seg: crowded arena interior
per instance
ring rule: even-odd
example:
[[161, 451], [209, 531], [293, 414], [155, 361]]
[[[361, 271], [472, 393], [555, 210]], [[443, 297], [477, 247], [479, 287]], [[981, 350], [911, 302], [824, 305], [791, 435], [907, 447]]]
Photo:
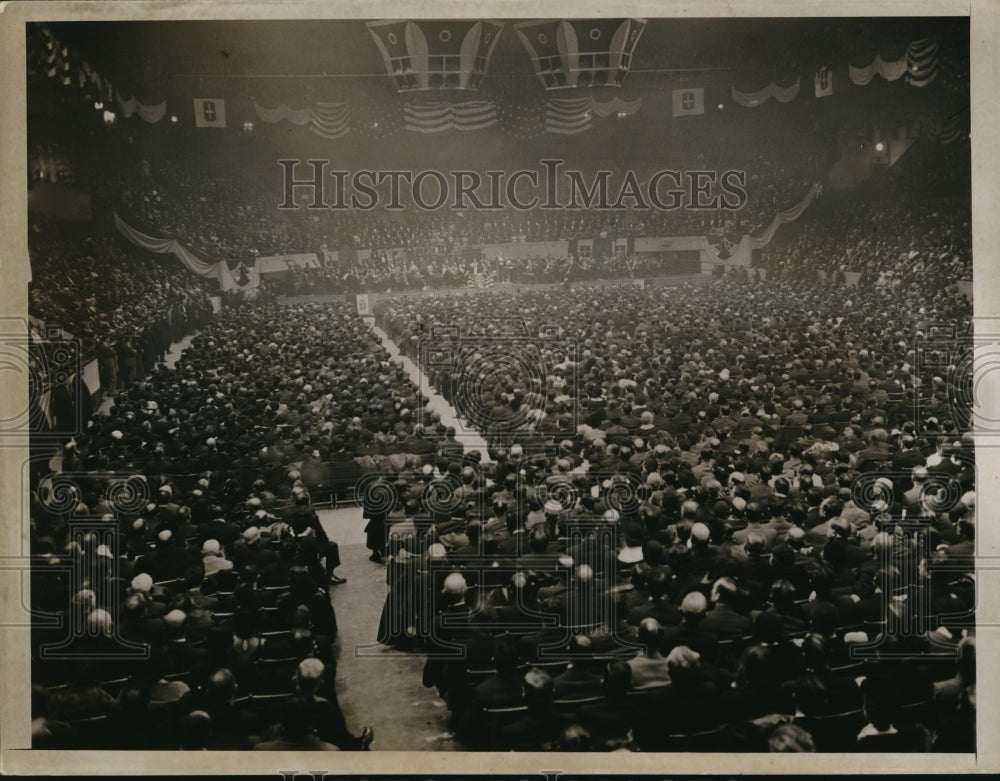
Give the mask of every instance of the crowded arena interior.
[[968, 19], [606, 19], [29, 23], [26, 31], [32, 436], [25, 476], [31, 555], [31, 737], [38, 749], [746, 752], [975, 752], [975, 459], [971, 408], [972, 239]]

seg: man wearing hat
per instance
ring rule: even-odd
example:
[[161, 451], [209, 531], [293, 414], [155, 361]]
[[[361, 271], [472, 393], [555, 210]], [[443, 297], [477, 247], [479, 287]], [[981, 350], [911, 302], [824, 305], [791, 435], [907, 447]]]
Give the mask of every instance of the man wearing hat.
[[203, 544], [201, 550], [202, 561], [204, 568], [205, 576], [210, 577], [221, 571], [230, 570], [233, 568], [233, 562], [226, 559], [224, 553], [223, 549], [219, 541], [214, 539], [208, 539]]

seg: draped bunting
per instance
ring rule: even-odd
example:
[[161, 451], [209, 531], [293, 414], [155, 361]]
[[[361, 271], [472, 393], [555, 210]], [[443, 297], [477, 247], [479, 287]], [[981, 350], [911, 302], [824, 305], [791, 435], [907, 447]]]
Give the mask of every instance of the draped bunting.
[[882, 59], [881, 55], [876, 55], [875, 59], [867, 66], [861, 67], [849, 65], [849, 73], [850, 79], [855, 85], [864, 86], [870, 83], [877, 73], [887, 81], [895, 81], [901, 78], [907, 71], [907, 59], [905, 55], [894, 61], [887, 61]]
[[254, 102], [255, 113], [263, 121], [272, 124], [285, 120], [297, 126], [309, 126], [311, 131], [327, 139], [336, 139], [348, 133], [350, 129], [351, 109], [347, 103], [321, 102], [310, 108], [294, 109], [284, 104], [271, 109]]
[[203, 261], [174, 239], [156, 238], [142, 232], [127, 224], [119, 215], [114, 213], [115, 224], [120, 233], [133, 243], [142, 248], [160, 254], [172, 254], [180, 260], [185, 267], [199, 276], [217, 279], [223, 291], [236, 290], [248, 291], [259, 287], [260, 277], [254, 259], [248, 262], [239, 261], [232, 269], [226, 261], [214, 262]]
[[877, 55], [871, 64], [864, 67], [849, 66], [850, 81], [859, 86], [864, 86], [870, 83], [877, 73], [888, 81], [895, 81], [905, 76], [906, 82], [912, 86], [923, 87], [933, 82], [937, 78], [939, 48], [937, 42], [930, 39], [920, 39], [909, 44], [905, 52], [899, 59], [888, 61]]
[[545, 114], [545, 128], [548, 133], [567, 135], [581, 133], [591, 129], [593, 116], [603, 118], [621, 115], [626, 116], [634, 114], [639, 111], [642, 105], [641, 96], [628, 100], [617, 97], [603, 103], [596, 101], [592, 96], [577, 98], [550, 98], [547, 102]]
[[479, 130], [491, 127], [497, 123], [497, 107], [493, 101], [470, 101], [454, 104], [441, 101], [427, 103], [415, 103], [407, 102], [404, 107], [404, 124], [408, 131], [423, 133], [433, 133], [451, 130], [466, 132]]
[[310, 109], [292, 109], [284, 103], [274, 108], [267, 108], [255, 102], [254, 108], [257, 115], [262, 121], [271, 124], [286, 120], [293, 124], [301, 126], [307, 124], [311, 121], [312, 114]]
[[202, 261], [176, 240], [164, 238], [155, 238], [141, 232], [127, 224], [116, 212], [114, 218], [117, 229], [131, 242], [147, 250], [160, 254], [173, 254], [192, 272], [203, 277], [214, 277], [218, 278], [217, 263]]
[[913, 130], [913, 135], [923, 137], [933, 142], [944, 144], [952, 143], [966, 135], [965, 125], [960, 114], [956, 114], [939, 123], [929, 118], [921, 118], [916, 121]]
[[759, 235], [750, 238], [750, 246], [755, 250], [764, 248], [773, 238], [780, 226], [793, 221], [797, 219], [821, 193], [822, 189], [819, 183], [815, 183], [810, 189], [805, 196], [799, 203], [787, 210], [778, 213], [765, 231]]
[[936, 80], [938, 63], [938, 43], [928, 39], [922, 39], [911, 43], [907, 50], [907, 63], [906, 80], [910, 85], [920, 87], [926, 86]]
[[640, 110], [642, 103], [642, 97], [638, 95], [635, 99], [627, 100], [616, 97], [606, 103], [601, 103], [595, 100], [593, 101], [592, 108], [594, 114], [600, 117], [616, 116], [620, 113], [627, 115], [631, 115], [636, 113]]
[[753, 107], [763, 104], [772, 97], [784, 104], [795, 99], [799, 92], [801, 79], [797, 78], [793, 85], [784, 87], [772, 82], [756, 92], [744, 92], [732, 87], [732, 99], [739, 105], [746, 107]]
[[321, 102], [313, 109], [310, 126], [312, 132], [326, 139], [336, 139], [350, 132], [351, 111], [350, 106], [345, 103]]
[[165, 116], [166, 110], [165, 100], [155, 105], [145, 105], [139, 102], [136, 98], [132, 97], [127, 100], [122, 97], [120, 93], [116, 92], [116, 98], [124, 119], [128, 119], [137, 114], [140, 118], [149, 123], [154, 123], [158, 122]]

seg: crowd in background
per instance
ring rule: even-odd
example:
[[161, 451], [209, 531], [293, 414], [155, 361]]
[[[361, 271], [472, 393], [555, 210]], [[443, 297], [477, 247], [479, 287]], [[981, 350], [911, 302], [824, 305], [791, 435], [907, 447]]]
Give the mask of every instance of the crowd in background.
[[[170, 345], [204, 325], [213, 314], [209, 296], [211, 286], [182, 267], [175, 259], [152, 256], [127, 246], [121, 238], [105, 233], [78, 238], [62, 233], [57, 221], [33, 219], [28, 243], [32, 274], [29, 292], [29, 312], [38, 337], [51, 343], [65, 339], [79, 361], [99, 360], [100, 389], [111, 394], [142, 377], [163, 357]], [[98, 387], [88, 389], [90, 394], [97, 393]]]
[[772, 244], [757, 254], [754, 262], [771, 275], [794, 279], [813, 278], [818, 270], [830, 275], [849, 271], [862, 273], [860, 284], [891, 291], [900, 285], [919, 285], [922, 294], [929, 297], [940, 287], [972, 278], [971, 220], [968, 209], [955, 202], [898, 200], [892, 202], [845, 204], [828, 211], [804, 215], [802, 224], [785, 226]]
[[[203, 259], [246, 258], [293, 252], [351, 249], [441, 251], [450, 254], [475, 244], [591, 239], [604, 232], [614, 237], [676, 235], [704, 235], [735, 238], [766, 228], [777, 212], [795, 205], [822, 173], [814, 151], [783, 146], [777, 159], [759, 151], [732, 161], [731, 168], [745, 172], [747, 201], [734, 211], [689, 208], [692, 197], [688, 170], [725, 171], [724, 160], [707, 158], [702, 152], [677, 148], [668, 162], [645, 163], [634, 171], [643, 193], [651, 174], [664, 167], [681, 172], [681, 181], [662, 180], [658, 190], [661, 202], [677, 204], [671, 209], [644, 208], [628, 199], [623, 210], [575, 208], [549, 211], [462, 209], [423, 210], [408, 202], [400, 212], [377, 208], [372, 211], [307, 209], [315, 194], [308, 188], [298, 187], [292, 195], [295, 208], [278, 209], [284, 198], [280, 178], [271, 171], [230, 165], [227, 159], [204, 161], [210, 170], [193, 167], [188, 161], [174, 159], [164, 149], [144, 156], [131, 149], [112, 175], [117, 183], [111, 191], [117, 211], [146, 230], [177, 239]], [[609, 179], [607, 199], [613, 204], [623, 183]], [[702, 200], [721, 194], [718, 180]], [[564, 180], [560, 185], [568, 198], [569, 186]], [[335, 196], [325, 193], [328, 203]]]
[[290, 260], [287, 264], [287, 271], [279, 275], [266, 274], [261, 283], [267, 290], [290, 296], [358, 292], [386, 292], [412, 290], [433, 290], [463, 287], [490, 287], [496, 284], [546, 284], [646, 277], [700, 272], [699, 260], [680, 261], [668, 260], [658, 253], [635, 253], [617, 252], [609, 257], [598, 259], [590, 256], [512, 258], [501, 255], [495, 259], [400, 252], [383, 254], [363, 259], [341, 256], [328, 264], [321, 264], [318, 258], [309, 266]]

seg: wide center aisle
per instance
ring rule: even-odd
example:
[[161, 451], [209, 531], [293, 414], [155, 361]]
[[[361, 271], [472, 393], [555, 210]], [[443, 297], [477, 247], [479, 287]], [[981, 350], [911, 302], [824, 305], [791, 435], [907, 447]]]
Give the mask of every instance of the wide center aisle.
[[424, 656], [406, 653], [375, 643], [386, 592], [384, 565], [371, 562], [364, 541], [362, 510], [358, 507], [319, 511], [321, 521], [328, 534], [340, 544], [342, 564], [340, 572], [349, 582], [331, 589], [331, 600], [338, 617], [339, 633], [339, 658], [336, 679], [340, 704], [348, 724], [368, 724], [374, 731], [373, 749], [393, 751], [434, 750], [440, 751], [461, 750], [446, 726], [448, 711], [434, 690], [425, 689], [420, 682]]

